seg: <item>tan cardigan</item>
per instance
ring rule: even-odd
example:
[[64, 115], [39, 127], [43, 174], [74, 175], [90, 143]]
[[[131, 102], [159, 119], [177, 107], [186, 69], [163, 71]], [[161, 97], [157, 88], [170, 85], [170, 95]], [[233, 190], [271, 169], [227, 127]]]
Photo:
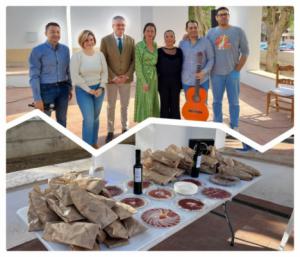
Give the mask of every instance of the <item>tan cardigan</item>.
[[121, 75], [126, 75], [130, 78], [125, 82], [129, 83], [133, 81], [133, 77], [135, 61], [134, 59], [135, 51], [135, 46], [134, 39], [127, 35], [124, 35], [124, 37], [122, 53], [120, 54], [114, 35], [115, 34], [111, 34], [103, 38], [102, 37], [100, 48], [101, 51], [105, 56], [108, 68], [108, 84], [115, 77]]

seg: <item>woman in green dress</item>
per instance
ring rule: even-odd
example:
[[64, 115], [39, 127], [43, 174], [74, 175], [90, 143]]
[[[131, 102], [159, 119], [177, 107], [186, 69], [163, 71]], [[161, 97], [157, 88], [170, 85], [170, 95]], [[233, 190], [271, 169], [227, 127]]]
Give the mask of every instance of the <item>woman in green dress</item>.
[[144, 37], [143, 41], [136, 44], [135, 53], [135, 65], [137, 81], [136, 86], [135, 102], [134, 119], [135, 122], [140, 122], [144, 120], [149, 117], [159, 117], [160, 115], [159, 105], [158, 86], [157, 77], [156, 66], [158, 55], [156, 42], [154, 40], [156, 33], [156, 29], [155, 24], [151, 23], [147, 23], [145, 26], [143, 31]]

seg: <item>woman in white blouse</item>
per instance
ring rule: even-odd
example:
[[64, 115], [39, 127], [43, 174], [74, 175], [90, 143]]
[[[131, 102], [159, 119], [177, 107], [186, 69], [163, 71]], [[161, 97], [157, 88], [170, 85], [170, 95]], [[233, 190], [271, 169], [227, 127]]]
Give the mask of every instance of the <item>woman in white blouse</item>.
[[70, 68], [72, 83], [75, 87], [77, 102], [81, 111], [83, 118], [82, 133], [82, 137], [84, 141], [96, 148], [98, 148], [99, 117], [105, 93], [105, 87], [108, 77], [107, 64], [104, 56], [101, 52], [95, 51], [94, 47], [96, 43], [95, 35], [90, 30], [83, 30], [79, 36], [78, 42], [82, 49], [78, 52], [73, 54], [71, 59]]

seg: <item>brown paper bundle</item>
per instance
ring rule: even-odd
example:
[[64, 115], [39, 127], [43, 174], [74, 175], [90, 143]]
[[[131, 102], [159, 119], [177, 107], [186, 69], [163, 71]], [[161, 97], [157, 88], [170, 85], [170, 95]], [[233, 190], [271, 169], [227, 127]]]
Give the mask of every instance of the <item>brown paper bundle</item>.
[[223, 165], [221, 165], [218, 169], [220, 174], [228, 175], [233, 176], [235, 176], [241, 179], [242, 180], [248, 180], [246, 181], [252, 180], [253, 177], [249, 174], [243, 171], [242, 171], [236, 167], [231, 167]]
[[28, 225], [29, 226], [28, 230], [29, 232], [43, 230], [44, 226], [42, 222], [40, 220], [32, 205], [31, 201], [29, 199], [29, 207], [27, 215]]
[[35, 212], [42, 224], [44, 224], [47, 222], [60, 221], [60, 218], [48, 207], [45, 194], [40, 190], [39, 186], [34, 186], [33, 190], [29, 193], [29, 195], [30, 201]]
[[169, 152], [159, 151], [155, 151], [152, 155], [152, 159], [153, 159], [166, 165], [170, 167], [177, 168], [178, 165], [180, 161], [180, 158], [176, 157], [178, 156]]
[[163, 185], [167, 185], [173, 178], [166, 176], [164, 176], [152, 170], [146, 170], [145, 168], [144, 172], [144, 176], [147, 180], [152, 181], [157, 184]]
[[128, 234], [127, 230], [120, 221], [117, 220], [115, 221], [109, 225], [104, 229], [107, 234], [112, 238], [123, 239], [128, 239]]
[[105, 188], [103, 188], [99, 195], [101, 195], [107, 198], [111, 198], [112, 197], [109, 191]]
[[128, 239], [116, 239], [108, 237], [107, 237], [104, 242], [105, 245], [109, 248], [113, 248], [122, 246], [126, 245], [130, 244], [129, 243]]
[[125, 228], [127, 229], [128, 233], [128, 237], [130, 238], [138, 234], [145, 232], [147, 229], [146, 227], [139, 222], [133, 218], [128, 218], [122, 221], [122, 222]]
[[90, 193], [89, 192], [90, 196], [91, 196], [95, 198], [100, 201], [101, 201], [107, 205], [107, 206], [111, 208], [115, 206], [116, 205], [116, 201], [114, 199], [105, 197], [101, 195], [97, 195]]
[[53, 181], [50, 185], [49, 183], [50, 188], [53, 193], [63, 204], [63, 205], [68, 206], [73, 205], [73, 202], [70, 195], [70, 185], [62, 184], [55, 184]]
[[62, 204], [59, 200], [51, 198], [47, 198], [47, 202], [49, 206], [63, 221], [68, 222], [72, 222], [81, 220], [85, 219], [77, 210], [74, 206], [66, 206]]
[[216, 168], [214, 167], [218, 164], [218, 160], [207, 155], [202, 155], [201, 162], [201, 164], [208, 166], [210, 168]]
[[96, 242], [96, 238], [99, 232], [99, 227], [97, 224], [81, 222], [69, 223], [60, 222], [58, 223], [46, 223], [43, 238], [48, 241], [61, 243], [65, 244], [72, 245], [92, 250]]
[[99, 229], [99, 232], [96, 239], [98, 243], [103, 243], [105, 240], [107, 236], [107, 234], [101, 229]]
[[153, 161], [152, 164], [151, 170], [155, 171], [162, 175], [167, 176], [171, 176], [171, 177], [175, 176], [178, 170], [176, 168], [172, 168], [165, 165], [157, 161]]
[[130, 217], [137, 212], [137, 210], [131, 206], [124, 203], [118, 202], [116, 204], [112, 209], [118, 216], [120, 220], [122, 220]]
[[106, 227], [106, 226], [110, 224], [114, 221], [118, 219], [118, 216], [102, 201], [97, 199], [89, 194], [88, 192], [81, 188], [77, 185], [72, 185], [70, 191], [72, 200], [73, 200], [75, 206], [80, 213], [89, 220], [94, 223], [99, 224], [101, 230], [102, 229]]
[[94, 194], [99, 194], [105, 186], [105, 182], [106, 183], [103, 179], [96, 177], [84, 177], [81, 175], [79, 175], [76, 179], [75, 181], [81, 188], [86, 190]]

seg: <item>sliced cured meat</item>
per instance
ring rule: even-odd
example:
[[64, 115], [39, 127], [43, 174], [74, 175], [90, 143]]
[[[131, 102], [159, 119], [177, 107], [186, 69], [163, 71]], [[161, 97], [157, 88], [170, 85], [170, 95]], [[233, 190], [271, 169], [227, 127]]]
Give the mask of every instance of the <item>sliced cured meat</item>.
[[153, 208], [155, 209], [151, 209], [144, 212], [141, 217], [144, 222], [154, 227], [159, 228], [164, 228], [171, 227], [177, 225], [180, 221], [180, 216], [175, 212], [169, 209], [159, 208]]
[[[146, 189], [150, 187], [151, 186], [151, 182], [149, 181], [143, 181], [142, 184], [143, 189]], [[128, 187], [133, 188], [134, 184], [134, 181], [129, 181], [127, 184]]]
[[188, 179], [182, 179], [181, 181], [194, 183], [196, 185], [200, 187], [202, 185], [201, 181], [194, 179], [190, 179], [186, 178]]
[[124, 192], [123, 191], [120, 187], [114, 186], [106, 186], [105, 188], [107, 189], [112, 197], [120, 195]]
[[146, 201], [144, 199], [137, 197], [127, 197], [123, 199], [122, 198], [121, 202], [129, 205], [133, 207], [134, 208], [141, 208], [145, 206], [146, 205]]
[[152, 198], [160, 200], [169, 199], [173, 197], [173, 192], [171, 190], [162, 188], [157, 188], [159, 189], [155, 189], [148, 191], [148, 193], [146, 194]]
[[240, 182], [240, 179], [237, 177], [228, 175], [220, 174], [211, 175], [209, 179], [212, 183], [225, 186], [231, 186], [235, 185]]
[[182, 208], [191, 211], [201, 210], [203, 208], [204, 204], [203, 202], [197, 199], [189, 198], [185, 198], [180, 200], [176, 203]]
[[202, 194], [203, 194], [209, 198], [214, 199], [223, 199], [231, 197], [231, 193], [229, 193], [229, 192], [222, 189], [210, 187], [209, 188], [205, 188], [202, 190]]

